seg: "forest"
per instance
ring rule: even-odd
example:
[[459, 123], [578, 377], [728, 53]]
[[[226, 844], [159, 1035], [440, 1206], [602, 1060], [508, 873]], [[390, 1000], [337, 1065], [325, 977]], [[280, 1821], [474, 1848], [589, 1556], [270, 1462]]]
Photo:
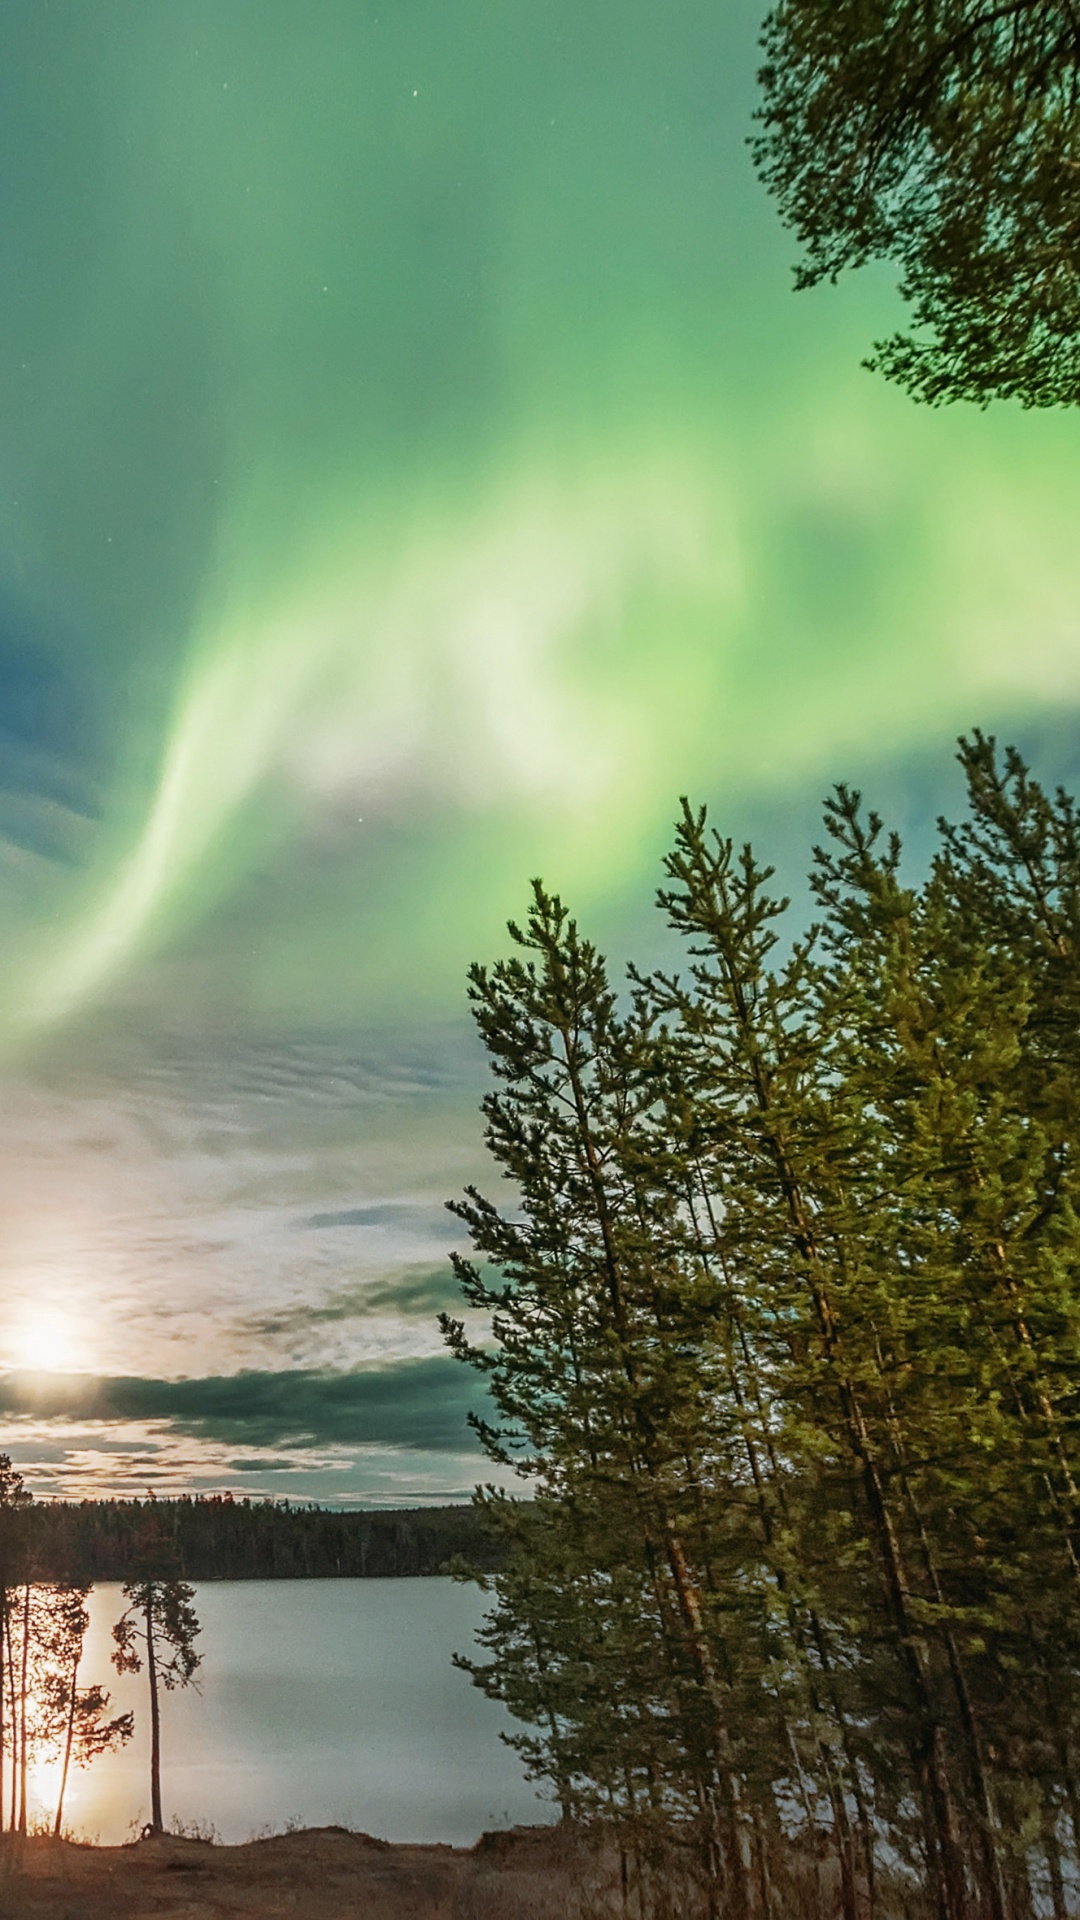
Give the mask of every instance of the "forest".
[[[677, 965], [616, 980], [561, 901], [538, 884], [511, 957], [471, 970], [472, 1003], [495, 1081], [485, 1101], [488, 1148], [515, 1199], [502, 1208], [472, 1188], [456, 1205], [478, 1258], [455, 1261], [466, 1303], [490, 1316], [490, 1343], [443, 1319], [449, 1347], [485, 1378], [499, 1416], [476, 1425], [492, 1462], [517, 1469], [525, 1500], [488, 1488], [478, 1499], [509, 1557], [484, 1583], [491, 1603], [472, 1677], [525, 1724], [516, 1746], [572, 1819], [613, 1823], [623, 1837], [638, 1912], [772, 1917], [795, 1913], [1015, 1920], [1076, 1911], [1080, 1810], [1080, 816], [1070, 795], [1043, 791], [1018, 754], [978, 734], [960, 744], [967, 813], [940, 824], [937, 851], [923, 879], [906, 876], [899, 838], [846, 787], [833, 793], [810, 877], [817, 924], [796, 926], [749, 846], [738, 851], [685, 802], [659, 897]], [[675, 1900], [673, 1857], [681, 1857], [693, 1891]], [[799, 1877], [809, 1861], [822, 1879], [813, 1897]]]
[[128, 1499], [33, 1502], [22, 1519], [23, 1550], [37, 1580], [50, 1581], [118, 1582], [129, 1578], [141, 1550], [148, 1519], [168, 1544], [169, 1564], [181, 1579], [200, 1582], [220, 1579], [377, 1578], [437, 1575], [459, 1555], [481, 1568], [497, 1565], [497, 1543], [489, 1537], [482, 1515], [469, 1505], [361, 1511], [333, 1510], [283, 1501], [234, 1499], [229, 1493], [171, 1499]]

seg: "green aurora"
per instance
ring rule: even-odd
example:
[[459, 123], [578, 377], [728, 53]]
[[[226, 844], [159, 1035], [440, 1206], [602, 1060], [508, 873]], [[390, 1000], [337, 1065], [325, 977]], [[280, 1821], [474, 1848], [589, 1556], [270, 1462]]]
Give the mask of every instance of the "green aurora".
[[[408, 987], [454, 1004], [464, 959], [486, 945], [535, 866], [589, 902], [648, 876], [675, 796], [826, 779], [873, 740], [874, 758], [897, 757], [926, 736], [1076, 698], [1077, 493], [1072, 420], [919, 413], [858, 369], [859, 352], [889, 309], [881, 286], [790, 298], [785, 241], [747, 163], [756, 9], [479, 5], [114, 5], [3, 9], [3, 561], [13, 606], [27, 609], [96, 728], [102, 818], [71, 875], [13, 875], [26, 906], [7, 915], [29, 965], [7, 1009], [12, 1026], [56, 1019], [219, 911], [221, 975], [260, 1017], [323, 1019]], [[271, 883], [242, 909], [253, 874]]]
[[748, 163], [759, 9], [752, 4], [453, 0], [48, 0], [0, 2], [0, 419], [0, 842], [6, 985], [0, 1034], [12, 1071], [36, 1098], [131, 1019], [206, 1036], [243, 1030], [275, 1041], [460, 1020], [466, 962], [494, 950], [537, 870], [603, 930], [630, 927], [648, 899], [678, 793], [689, 790], [735, 825], [785, 807], [812, 837], [812, 800], [838, 776], [913, 792], [954, 733], [973, 724], [1061, 742], [1080, 707], [1080, 466], [1072, 417], [921, 409], [859, 369], [860, 356], [895, 317], [894, 293], [879, 274], [795, 298], [785, 237]]

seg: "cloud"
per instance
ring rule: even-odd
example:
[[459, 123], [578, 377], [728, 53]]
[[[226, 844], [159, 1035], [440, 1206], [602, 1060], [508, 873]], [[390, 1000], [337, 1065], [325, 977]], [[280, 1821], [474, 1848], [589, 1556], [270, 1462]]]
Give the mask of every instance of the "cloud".
[[369, 1318], [388, 1313], [398, 1316], [429, 1318], [444, 1310], [461, 1314], [463, 1303], [455, 1277], [448, 1263], [434, 1268], [426, 1267], [365, 1281], [312, 1303], [302, 1301], [244, 1319], [239, 1330], [248, 1335], [293, 1336], [316, 1327]]
[[[342, 1507], [419, 1505], [467, 1499], [476, 1481], [477, 1452], [379, 1446], [288, 1446], [249, 1452], [216, 1440], [181, 1434], [162, 1423], [60, 1423], [26, 1417], [13, 1424], [3, 1442], [36, 1497], [67, 1499], [141, 1498], [151, 1489], [158, 1497], [229, 1491], [256, 1499], [286, 1497]], [[512, 1474], [485, 1461], [483, 1479], [511, 1486]]]
[[[466, 1029], [415, 1022], [410, 1034], [333, 1029], [288, 1040], [242, 1029], [158, 1022], [137, 1008], [125, 1022], [97, 1023], [21, 1076], [6, 1076], [0, 1121], [0, 1156], [8, 1174], [0, 1284], [0, 1373], [48, 1360], [53, 1369], [109, 1378], [230, 1375], [245, 1369], [336, 1371], [441, 1350], [432, 1315], [454, 1301], [448, 1260], [442, 1283], [432, 1277], [464, 1230], [443, 1210], [444, 1197], [485, 1176], [477, 1119], [479, 1062]], [[60, 1321], [64, 1350], [40, 1349], [40, 1325]], [[338, 1228], [309, 1223], [353, 1213], [367, 1225]]]
[[394, 1227], [400, 1230], [416, 1230], [425, 1235], [461, 1239], [461, 1226], [447, 1215], [431, 1208], [414, 1206], [401, 1202], [386, 1202], [341, 1210], [315, 1213], [295, 1223], [298, 1229], [311, 1230]]
[[485, 1400], [477, 1380], [448, 1357], [433, 1357], [341, 1373], [302, 1369], [186, 1379], [116, 1378], [10, 1372], [0, 1376], [0, 1416], [111, 1423], [164, 1421], [174, 1430], [244, 1448], [353, 1446], [374, 1445], [403, 1448], [468, 1450], [471, 1441], [465, 1413]]

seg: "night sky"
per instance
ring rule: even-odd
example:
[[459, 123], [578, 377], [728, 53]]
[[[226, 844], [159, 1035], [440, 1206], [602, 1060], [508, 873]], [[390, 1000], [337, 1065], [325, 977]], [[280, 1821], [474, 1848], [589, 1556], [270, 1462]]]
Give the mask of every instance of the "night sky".
[[1072, 415], [918, 408], [858, 364], [900, 311], [885, 271], [795, 296], [792, 248], [748, 161], [759, 6], [717, 0], [303, 0], [0, 0], [0, 887], [4, 901], [0, 1438], [42, 1493], [213, 1488], [331, 1501], [395, 1501], [462, 1492], [482, 1470], [462, 1422], [475, 1385], [441, 1353], [433, 1314], [453, 1301], [445, 1198], [486, 1173], [476, 1110], [485, 1072], [465, 1014], [464, 968], [505, 948], [504, 924], [539, 871], [619, 958], [658, 950], [651, 896], [680, 792], [689, 791], [796, 883], [830, 781], [854, 779], [908, 831], [917, 862], [938, 808], [958, 801], [951, 739], [975, 724], [1020, 741], [1050, 780], [1080, 771], [1080, 430]]

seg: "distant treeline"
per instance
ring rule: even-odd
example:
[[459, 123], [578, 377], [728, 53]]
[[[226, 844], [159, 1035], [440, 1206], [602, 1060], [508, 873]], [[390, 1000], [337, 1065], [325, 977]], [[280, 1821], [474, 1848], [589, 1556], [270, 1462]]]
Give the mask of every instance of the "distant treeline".
[[21, 1518], [32, 1577], [42, 1581], [121, 1581], [130, 1578], [150, 1521], [168, 1544], [170, 1569], [185, 1580], [422, 1576], [438, 1574], [459, 1554], [479, 1569], [494, 1569], [501, 1557], [480, 1515], [469, 1505], [386, 1511], [333, 1511], [311, 1506], [233, 1498], [229, 1494], [194, 1498], [35, 1503]]

